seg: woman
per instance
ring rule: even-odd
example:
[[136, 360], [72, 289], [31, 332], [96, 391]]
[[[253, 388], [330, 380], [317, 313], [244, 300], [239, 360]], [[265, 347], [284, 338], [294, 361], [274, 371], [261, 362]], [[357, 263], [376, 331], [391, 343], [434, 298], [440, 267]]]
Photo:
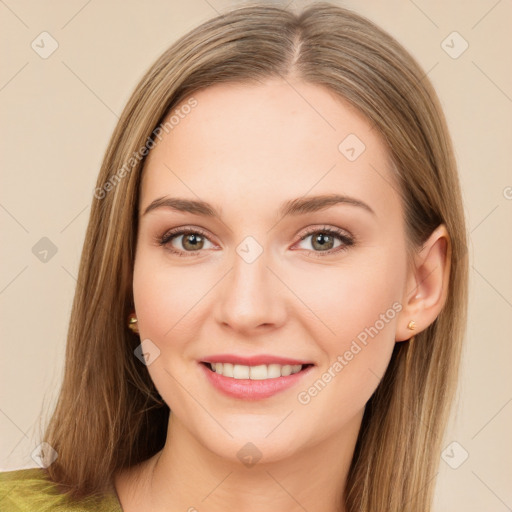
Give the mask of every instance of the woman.
[[2, 474], [2, 491], [11, 507], [37, 505], [38, 510], [165, 510], [191, 510], [428, 511], [430, 507], [445, 425], [454, 392], [466, 319], [467, 272], [465, 224], [455, 160], [442, 110], [434, 90], [418, 64], [396, 41], [362, 16], [322, 2], [296, 14], [275, 6], [257, 5], [240, 8], [206, 22], [173, 44], [146, 73], [127, 104], [110, 142], [97, 183], [82, 258], [69, 331], [65, 377], [56, 408], [44, 437], [47, 449], [41, 468]]

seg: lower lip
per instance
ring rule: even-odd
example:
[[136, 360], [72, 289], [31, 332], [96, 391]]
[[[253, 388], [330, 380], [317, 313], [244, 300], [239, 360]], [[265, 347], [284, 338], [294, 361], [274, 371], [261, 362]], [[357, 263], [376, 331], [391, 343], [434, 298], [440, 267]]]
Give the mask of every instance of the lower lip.
[[226, 377], [210, 370], [204, 363], [199, 363], [210, 382], [214, 387], [227, 396], [247, 400], [256, 400], [270, 397], [293, 386], [301, 380], [305, 375], [309, 373], [313, 366], [310, 366], [292, 375], [263, 380], [241, 379]]

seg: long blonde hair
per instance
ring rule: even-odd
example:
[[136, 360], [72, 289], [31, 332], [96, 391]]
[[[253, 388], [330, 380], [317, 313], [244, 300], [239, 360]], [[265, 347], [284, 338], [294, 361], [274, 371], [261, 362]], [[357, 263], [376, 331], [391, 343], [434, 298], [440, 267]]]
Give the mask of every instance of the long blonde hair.
[[468, 271], [465, 221], [454, 154], [439, 100], [423, 70], [399, 43], [369, 20], [349, 10], [323, 2], [311, 5], [298, 14], [274, 5], [255, 4], [235, 9], [208, 21], [179, 39], [155, 62], [136, 87], [116, 127], [105, 154], [90, 215], [69, 326], [64, 379], [58, 400], [43, 439], [60, 454], [48, 470], [49, 477], [74, 499], [102, 493], [116, 471], [148, 459], [165, 445], [169, 409], [161, 400], [144, 365], [133, 355], [141, 340], [127, 328], [127, 315], [133, 307], [132, 277], [137, 228], [137, 203], [144, 158], [135, 157], [155, 139], [155, 130], [171, 111], [195, 92], [217, 83], [252, 83], [272, 77], [297, 77], [308, 83], [325, 86], [357, 108], [381, 134], [395, 166], [405, 212], [408, 242], [419, 248], [437, 226], [444, 222], [451, 239], [449, 292], [445, 306], [433, 324], [417, 335], [413, 343], [397, 343], [388, 369], [366, 407], [345, 490], [347, 511], [381, 512], [430, 511], [442, 440], [457, 383], [460, 354], [466, 321]]

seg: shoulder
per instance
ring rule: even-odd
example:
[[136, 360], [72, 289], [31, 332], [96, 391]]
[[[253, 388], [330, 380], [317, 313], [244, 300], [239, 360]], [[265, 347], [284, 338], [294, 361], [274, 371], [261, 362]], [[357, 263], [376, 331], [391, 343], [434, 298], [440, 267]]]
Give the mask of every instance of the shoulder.
[[31, 468], [4, 472], [0, 472], [0, 511], [5, 512], [87, 512], [91, 511], [100, 512], [123, 512], [115, 494], [107, 495], [100, 500], [87, 499], [79, 502], [71, 502], [67, 496], [59, 492], [57, 486], [49, 478], [46, 471], [41, 468]]

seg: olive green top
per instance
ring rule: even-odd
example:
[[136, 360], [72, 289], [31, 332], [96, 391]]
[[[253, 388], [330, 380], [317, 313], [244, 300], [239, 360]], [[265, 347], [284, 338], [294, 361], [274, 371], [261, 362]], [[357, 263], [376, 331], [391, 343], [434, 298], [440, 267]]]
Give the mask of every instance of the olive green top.
[[114, 489], [100, 498], [89, 498], [79, 501], [72, 501], [58, 491], [56, 484], [50, 481], [45, 470], [41, 468], [26, 469], [4, 472], [0, 472], [0, 511], [7, 512], [122, 512], [122, 508]]

